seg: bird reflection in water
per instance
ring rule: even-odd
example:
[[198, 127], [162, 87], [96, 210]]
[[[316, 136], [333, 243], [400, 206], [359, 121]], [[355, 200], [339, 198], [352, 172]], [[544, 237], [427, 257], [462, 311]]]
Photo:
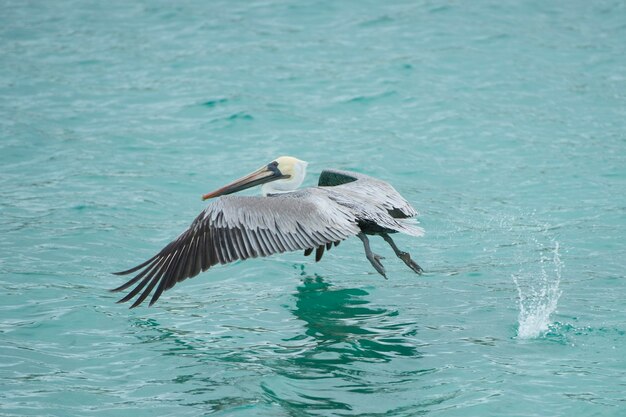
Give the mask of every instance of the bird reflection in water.
[[[310, 415], [319, 412], [350, 413], [359, 412], [363, 408], [379, 406], [393, 415], [413, 406], [419, 398], [405, 398], [402, 394], [411, 381], [422, 379], [429, 369], [422, 369], [416, 334], [417, 323], [403, 319], [397, 310], [372, 305], [367, 291], [359, 288], [337, 287], [318, 275], [309, 275], [302, 271], [302, 282], [293, 294], [290, 310], [293, 320], [288, 321], [290, 338], [274, 343], [267, 339], [247, 343], [243, 334], [236, 339], [226, 339], [224, 334], [215, 334], [168, 328], [152, 320], [140, 320], [133, 325], [140, 330], [134, 335], [162, 355], [174, 358], [165, 362], [170, 366], [164, 374], [179, 388], [174, 388], [185, 400], [181, 405], [199, 407], [206, 411], [226, 410], [233, 407], [265, 404], [278, 405], [292, 415]], [[373, 393], [387, 399], [374, 405], [364, 400]], [[233, 395], [232, 387], [238, 387]]]
[[397, 320], [398, 312], [380, 307], [371, 307], [365, 297], [370, 294], [363, 289], [351, 288], [335, 288], [317, 274], [304, 278], [302, 285], [297, 288], [295, 309], [291, 312], [306, 324], [304, 334], [315, 341], [315, 347], [297, 359], [302, 365], [308, 362], [317, 366], [321, 364], [343, 364], [355, 361], [390, 361], [394, 356], [420, 357], [419, 353], [409, 337], [414, 334], [414, 323], [404, 323]]
[[[304, 278], [295, 295], [295, 307], [291, 310], [295, 317], [304, 323], [303, 334], [283, 341], [292, 347], [294, 355], [273, 364], [278, 378], [274, 377], [262, 384], [266, 397], [291, 413], [299, 416], [304, 411], [315, 414], [315, 410], [331, 410], [335, 412], [358, 411], [360, 395], [376, 393], [393, 395], [394, 390], [403, 391], [403, 383], [422, 374], [423, 370], [408, 369], [389, 373], [388, 362], [403, 359], [411, 361], [422, 356], [415, 346], [415, 322], [402, 322], [397, 311], [371, 305], [367, 299], [368, 291], [356, 288], [336, 288], [318, 275], [308, 276], [303, 272]], [[380, 404], [388, 410], [402, 405]]]

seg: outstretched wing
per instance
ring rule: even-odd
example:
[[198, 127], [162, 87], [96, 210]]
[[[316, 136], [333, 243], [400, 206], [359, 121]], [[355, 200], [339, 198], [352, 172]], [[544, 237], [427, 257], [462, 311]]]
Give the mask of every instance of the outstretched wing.
[[224, 196], [212, 202], [192, 223], [190, 227], [153, 257], [138, 266], [115, 274], [123, 275], [139, 272], [136, 276], [112, 291], [121, 291], [137, 284], [120, 302], [127, 302], [141, 292], [130, 308], [140, 305], [156, 287], [149, 305], [157, 301], [163, 291], [170, 289], [177, 283], [194, 276], [214, 265], [290, 251], [312, 249], [343, 240], [358, 233], [359, 229], [354, 215], [349, 209], [334, 202], [323, 192], [310, 188], [295, 192], [265, 197]]

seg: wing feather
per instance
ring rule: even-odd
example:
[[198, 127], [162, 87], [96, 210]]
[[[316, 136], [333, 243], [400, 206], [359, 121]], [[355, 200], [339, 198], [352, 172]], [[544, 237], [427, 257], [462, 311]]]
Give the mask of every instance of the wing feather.
[[402, 232], [414, 236], [421, 236], [425, 233], [422, 228], [412, 223], [408, 219], [417, 215], [417, 211], [388, 183], [363, 174], [345, 171], [331, 170], [325, 170], [320, 177], [320, 183], [327, 184], [322, 186], [328, 193], [330, 198], [342, 206], [350, 208], [365, 227], [375, 226], [374, 230]]
[[237, 228], [236, 229], [241, 235], [243, 241], [246, 248], [246, 258], [254, 258], [258, 257], [258, 252], [255, 247], [251, 241], [247, 231], [245, 229]]
[[409, 218], [418, 215], [417, 211], [413, 208], [411, 204], [398, 193], [393, 186], [386, 182], [369, 176], [364, 174], [348, 171], [329, 169], [322, 171], [319, 180], [320, 186], [337, 188], [343, 190], [349, 190], [354, 194], [359, 194], [367, 201], [376, 203], [386, 210], [393, 218]]
[[315, 187], [295, 192], [263, 197], [224, 196], [213, 201], [192, 223], [190, 227], [151, 258], [133, 268], [117, 273], [121, 275], [137, 273], [137, 275], [112, 291], [121, 291], [136, 286], [118, 302], [126, 302], [139, 295], [130, 308], [140, 305], [154, 291], [150, 300], [150, 305], [154, 304], [164, 292], [183, 280], [193, 277], [215, 265], [291, 251], [302, 250], [311, 251], [317, 248], [320, 259], [324, 249], [332, 244], [359, 233], [358, 221], [354, 213], [329, 197], [328, 193]]

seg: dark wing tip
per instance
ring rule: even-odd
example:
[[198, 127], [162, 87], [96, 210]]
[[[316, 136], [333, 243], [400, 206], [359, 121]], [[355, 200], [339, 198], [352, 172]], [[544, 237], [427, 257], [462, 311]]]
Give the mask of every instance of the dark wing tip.
[[137, 271], [143, 268], [154, 260], [160, 255], [158, 254], [144, 262], [134, 267], [124, 271], [116, 272], [112, 272], [112, 274], [117, 275], [127, 275]]
[[317, 247], [315, 257], [315, 261], [318, 262], [322, 259], [323, 253], [324, 253], [325, 245], [321, 245]]
[[107, 291], [112, 292], [119, 292], [123, 290], [125, 285], [125, 284], [122, 285], [113, 289], [110, 289]]
[[318, 182], [318, 186], [335, 186], [344, 184], [356, 181], [358, 178], [351, 173], [344, 171], [335, 170], [329, 169], [323, 171], [320, 175]]
[[164, 291], [172, 287], [178, 282], [196, 275], [218, 262], [206, 253], [208, 249], [212, 247], [213, 243], [208, 237], [204, 230], [189, 229], [182, 236], [173, 241], [152, 258], [133, 268], [114, 274], [121, 275], [137, 272], [135, 276], [120, 286], [110, 291], [113, 292], [122, 291], [134, 286], [118, 303], [128, 302], [135, 298], [130, 308], [134, 308], [143, 303], [150, 294], [154, 291], [148, 305], [153, 305], [160, 297]]
[[140, 295], [129, 308], [130, 309], [132, 309], [140, 305], [144, 300]]

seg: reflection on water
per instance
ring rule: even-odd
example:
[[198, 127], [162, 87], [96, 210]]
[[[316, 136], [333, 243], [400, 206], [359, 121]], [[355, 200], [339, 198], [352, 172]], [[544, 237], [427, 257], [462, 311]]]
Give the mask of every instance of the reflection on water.
[[[163, 361], [173, 362], [173, 368], [162, 372], [164, 379], [150, 383], [179, 386], [181, 396], [194, 401], [185, 401], [186, 405], [199, 408], [204, 412], [263, 404], [274, 407], [278, 405], [289, 413], [296, 415], [341, 412], [351, 414], [359, 411], [360, 398], [375, 393], [394, 396], [406, 390], [406, 386], [430, 373], [432, 369], [419, 369], [421, 354], [417, 349], [415, 323], [402, 321], [397, 310], [371, 305], [368, 292], [362, 289], [336, 287], [317, 275], [305, 276], [294, 293], [285, 319], [261, 328], [245, 328], [231, 325], [236, 319], [221, 325], [210, 324], [213, 318], [206, 318], [206, 330], [181, 330], [160, 324], [158, 319], [133, 319], [134, 334], [145, 346], [163, 356]], [[393, 407], [405, 407], [409, 405], [380, 403], [381, 410], [393, 411]], [[281, 342], [268, 339], [276, 336], [276, 332], [285, 332]], [[225, 333], [220, 330], [226, 327], [233, 330]], [[277, 304], [274, 311], [282, 309]]]
[[297, 359], [303, 365], [310, 361], [314, 364], [348, 363], [354, 361], [374, 360], [387, 361], [396, 355], [413, 357], [419, 355], [414, 345], [407, 341], [405, 337], [413, 334], [413, 327], [404, 323], [397, 323], [398, 312], [378, 307], [368, 307], [369, 301], [365, 298], [368, 294], [365, 290], [349, 288], [334, 288], [321, 277], [316, 275], [305, 279], [296, 294], [296, 308], [292, 310], [294, 315], [305, 323], [305, 334], [315, 340], [315, 347]]
[[[268, 400], [277, 403], [294, 415], [325, 414], [330, 410], [342, 414], [359, 413], [358, 404], [364, 404], [364, 394], [393, 395], [404, 390], [404, 383], [420, 376], [429, 370], [415, 370], [408, 366], [400, 366], [401, 370], [389, 371], [387, 364], [395, 359], [414, 359], [422, 357], [411, 338], [415, 333], [415, 323], [402, 323], [396, 310], [370, 306], [367, 291], [353, 288], [336, 288], [318, 275], [306, 276], [294, 295], [296, 304], [291, 313], [305, 325], [302, 334], [286, 340], [287, 344], [301, 342], [304, 347], [298, 355], [277, 361], [274, 368], [277, 376], [266, 381], [261, 385]], [[399, 404], [383, 403], [378, 405], [385, 411], [392, 411]], [[369, 410], [375, 409], [370, 403]]]

